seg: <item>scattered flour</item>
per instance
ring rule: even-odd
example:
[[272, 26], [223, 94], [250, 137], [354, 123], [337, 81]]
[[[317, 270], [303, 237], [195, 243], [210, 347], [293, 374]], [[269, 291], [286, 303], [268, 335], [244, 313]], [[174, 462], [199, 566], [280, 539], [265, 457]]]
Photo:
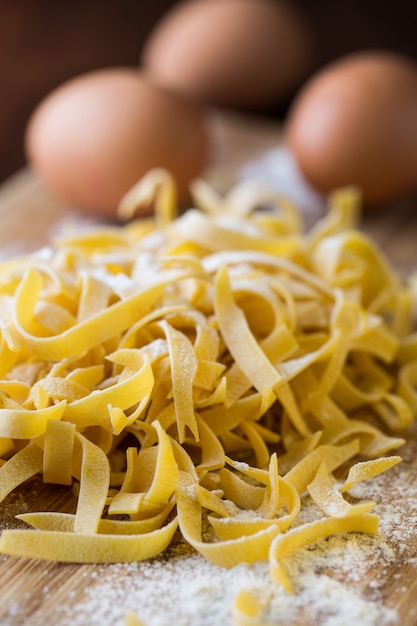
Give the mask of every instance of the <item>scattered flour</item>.
[[[122, 626], [126, 610], [134, 611], [143, 621], [146, 626], [227, 626], [233, 624], [232, 609], [234, 598], [241, 589], [252, 590], [267, 599], [269, 607], [261, 626], [301, 624], [308, 626], [400, 626], [401, 619], [394, 609], [383, 603], [392, 582], [400, 586], [408, 584], [400, 568], [403, 562], [417, 567], [417, 484], [409, 465], [415, 455], [415, 445], [410, 449], [404, 451], [404, 461], [386, 474], [359, 484], [351, 492], [357, 498], [373, 499], [378, 503], [374, 511], [380, 515], [380, 535], [346, 534], [331, 537], [299, 550], [287, 559], [286, 567], [296, 593], [291, 595], [276, 587], [271, 580], [267, 563], [261, 562], [250, 566], [243, 564], [229, 570], [215, 567], [181, 543], [170, 548], [164, 559], [131, 565], [112, 565], [100, 570], [94, 585], [87, 587], [85, 594], [76, 607], [62, 607], [61, 622], [75, 626], [111, 624]], [[305, 507], [302, 521], [307, 521], [315, 512], [313, 504]]]
[[75, 626], [111, 624], [122, 626], [126, 610], [134, 611], [147, 626], [208, 626], [233, 624], [232, 612], [233, 600], [241, 589], [254, 591], [270, 603], [262, 625], [297, 624], [331, 626], [347, 626], [354, 623], [358, 626], [391, 626], [399, 624], [395, 611], [384, 608], [378, 583], [367, 590], [361, 589], [361, 582], [372, 569], [379, 569], [383, 578], [384, 570], [395, 558], [394, 552], [387, 543], [376, 537], [359, 536], [332, 537], [318, 542], [314, 547], [298, 550], [286, 567], [295, 585], [295, 594], [291, 595], [277, 588], [270, 579], [267, 563], [261, 561], [251, 566], [243, 564], [228, 570], [211, 565], [202, 557], [191, 552], [181, 545], [171, 550], [166, 559], [147, 563], [107, 566], [96, 573], [95, 580], [75, 606], [69, 603], [61, 606], [58, 623]]
[[[232, 623], [230, 613], [234, 597], [242, 588], [255, 589], [262, 588], [262, 594], [273, 594], [266, 567], [263, 563], [252, 567], [241, 565], [231, 570], [219, 570], [197, 556], [175, 558], [165, 563], [156, 563], [136, 566], [128, 565], [111, 566], [99, 575], [94, 583], [87, 589], [83, 599], [74, 606], [69, 603], [61, 606], [61, 611], [58, 615], [58, 623], [76, 626], [84, 625], [123, 624], [125, 611], [129, 610], [134, 611], [148, 626], [164, 626], [171, 625], [180, 626], [226, 624]], [[286, 615], [296, 614], [296, 607], [284, 596], [277, 595], [274, 599], [274, 609]]]
[[[151, 562], [102, 566], [93, 572], [93, 579], [76, 603], [69, 601], [59, 607], [54, 618], [57, 623], [70, 626], [123, 625], [126, 611], [130, 610], [137, 614], [146, 626], [211, 626], [219, 624], [226, 626], [234, 624], [232, 613], [233, 600], [241, 589], [253, 591], [265, 599], [269, 607], [261, 622], [262, 626], [301, 624], [315, 626], [399, 626], [401, 622], [395, 610], [384, 606], [385, 588], [396, 571], [400, 559], [411, 563], [417, 560], [417, 549], [410, 549], [417, 525], [417, 486], [406, 480], [407, 468], [398, 467], [392, 470], [397, 497], [391, 501], [392, 494], [387, 487], [387, 478], [383, 476], [355, 487], [355, 497], [373, 497], [379, 503], [376, 510], [381, 516], [381, 536], [350, 534], [330, 537], [298, 551], [286, 561], [286, 567], [295, 589], [295, 594], [291, 595], [276, 587], [271, 581], [267, 563], [261, 562], [251, 566], [243, 564], [228, 570], [214, 566], [181, 542], [171, 547], [164, 556]], [[312, 504], [305, 508], [302, 521], [307, 521], [315, 512]]]
[[[397, 599], [406, 592], [411, 578], [417, 577], [417, 483], [412, 463], [417, 447], [415, 443], [405, 449], [403, 462], [385, 474], [355, 486], [350, 493], [355, 498], [376, 500], [375, 512], [380, 516], [380, 534], [376, 536], [352, 533], [330, 537], [298, 550], [286, 559], [285, 567], [296, 591], [293, 595], [286, 593], [271, 581], [267, 562], [260, 562], [250, 566], [242, 564], [229, 570], [213, 566], [179, 539], [159, 558], [143, 563], [82, 566], [77, 574], [81, 579], [78, 592], [70, 585], [61, 595], [60, 603], [48, 601], [49, 587], [47, 580], [43, 586], [44, 601], [32, 617], [23, 621], [24, 608], [15, 603], [0, 620], [1, 626], [42, 626], [53, 623], [63, 626], [124, 626], [126, 611], [132, 611], [148, 626], [242, 626], [243, 622], [234, 621], [232, 608], [235, 596], [242, 590], [251, 591], [264, 599], [267, 609], [257, 626], [368, 626], [403, 626], [402, 616], [385, 600], [392, 597], [393, 587]], [[9, 501], [5, 523], [11, 526], [14, 513], [22, 510], [23, 501], [17, 497]], [[306, 522], [316, 515], [315, 504], [306, 504], [299, 522]], [[414, 621], [407, 621], [407, 625], [417, 624], [417, 613]]]

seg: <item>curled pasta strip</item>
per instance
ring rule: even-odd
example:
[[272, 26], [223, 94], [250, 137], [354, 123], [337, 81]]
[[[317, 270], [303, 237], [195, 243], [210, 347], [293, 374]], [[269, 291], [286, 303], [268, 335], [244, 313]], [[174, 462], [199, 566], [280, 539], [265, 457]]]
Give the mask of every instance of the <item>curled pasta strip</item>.
[[321, 538], [334, 534], [348, 532], [364, 532], [372, 534], [377, 534], [379, 518], [375, 515], [367, 513], [362, 513], [364, 514], [347, 516], [336, 519], [330, 518], [315, 521], [310, 524], [298, 527], [289, 531], [285, 534], [279, 536], [271, 543], [269, 557], [272, 579], [278, 584], [283, 586], [287, 591], [292, 592], [293, 588], [285, 572], [283, 561], [287, 555], [295, 550]]
[[[345, 493], [359, 481], [368, 480], [400, 462], [400, 455], [385, 456], [403, 444], [403, 435], [417, 413], [417, 339], [411, 332], [411, 293], [375, 245], [355, 229], [360, 201], [356, 189], [342, 189], [329, 198], [329, 212], [308, 234], [303, 233], [301, 216], [290, 201], [246, 181], [223, 196], [200, 180], [192, 186], [197, 207], [176, 218], [175, 185], [166, 171], [151, 171], [122, 201], [119, 214], [132, 218], [139, 203], [154, 204], [156, 217], [58, 239], [44, 252], [0, 264], [0, 501], [36, 475], [46, 483], [65, 485], [76, 497], [76, 506], [68, 512], [28, 513], [19, 518], [39, 530], [34, 543], [31, 529], [2, 531], [0, 552], [17, 556], [79, 562], [131, 561], [155, 556], [168, 547], [178, 527], [184, 539], [219, 567], [269, 558], [272, 579], [289, 590], [293, 588], [285, 573], [285, 556], [302, 546], [337, 532], [377, 532], [378, 517], [369, 513], [373, 502], [349, 503]], [[244, 624], [256, 602], [249, 592], [241, 592], [235, 602], [235, 613]], [[321, 510], [316, 519], [300, 527], [298, 515], [311, 497]]]
[[167, 524], [156, 530], [138, 535], [132, 534], [122, 534], [61, 532], [52, 530], [38, 530], [36, 535], [37, 541], [33, 542], [33, 532], [25, 529], [4, 530], [0, 540], [1, 551], [6, 554], [36, 559], [46, 559], [60, 562], [91, 563], [131, 562], [150, 559], [158, 555], [169, 545], [178, 526], [178, 522], [175, 518]]

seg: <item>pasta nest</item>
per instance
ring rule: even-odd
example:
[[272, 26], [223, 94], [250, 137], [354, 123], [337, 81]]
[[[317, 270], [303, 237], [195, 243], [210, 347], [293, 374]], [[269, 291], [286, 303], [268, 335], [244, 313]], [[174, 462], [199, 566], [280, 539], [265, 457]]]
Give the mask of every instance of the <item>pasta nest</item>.
[[[222, 196], [200, 179], [192, 186], [195, 207], [178, 216], [173, 180], [160, 169], [147, 175], [122, 201], [119, 215], [133, 219], [138, 204], [153, 201], [156, 217], [61, 236], [40, 252], [5, 262], [0, 266], [0, 501], [30, 478], [41, 475], [44, 482], [67, 486], [77, 498], [74, 512], [26, 513], [18, 517], [38, 530], [35, 543], [30, 528], [3, 530], [0, 541], [0, 552], [12, 555], [72, 562], [120, 562], [155, 557], [171, 543], [176, 532], [214, 564], [227, 567], [269, 558], [272, 579], [290, 591], [293, 587], [285, 571], [285, 557], [300, 546], [333, 533], [351, 531], [377, 533], [379, 522], [371, 501], [352, 502], [348, 491], [357, 483], [389, 469], [402, 459], [391, 453], [404, 443], [403, 435], [416, 416], [417, 339], [412, 330], [412, 293], [377, 247], [357, 228], [360, 199], [356, 188], [341, 189], [329, 197], [327, 214], [305, 234], [300, 213], [288, 200], [251, 182], [243, 182]], [[300, 513], [307, 498], [318, 506], [316, 519], [303, 523]]]

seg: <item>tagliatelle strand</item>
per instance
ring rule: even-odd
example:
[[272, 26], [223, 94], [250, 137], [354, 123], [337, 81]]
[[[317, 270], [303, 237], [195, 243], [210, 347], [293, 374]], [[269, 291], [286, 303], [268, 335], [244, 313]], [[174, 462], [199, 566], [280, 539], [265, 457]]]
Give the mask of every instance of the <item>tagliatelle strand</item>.
[[283, 586], [287, 591], [292, 592], [293, 588], [289, 580], [286, 575], [282, 561], [290, 553], [299, 548], [317, 540], [337, 533], [352, 532], [363, 532], [373, 534], [377, 533], [379, 520], [377, 516], [369, 513], [364, 513], [361, 515], [356, 515], [348, 516], [336, 519], [330, 518], [315, 521], [310, 524], [303, 525], [287, 532], [287, 533], [276, 538], [271, 544], [269, 557], [272, 579], [278, 584]]
[[[199, 435], [194, 410], [192, 392], [193, 383], [197, 372], [198, 364], [192, 345], [185, 335], [164, 322], [162, 326], [166, 336], [170, 353], [171, 372], [173, 389], [173, 395], [180, 443], [184, 440], [186, 427], [188, 427], [196, 440], [198, 441]], [[187, 372], [187, 377], [183, 376], [184, 367]]]
[[4, 554], [36, 559], [47, 559], [53, 561], [79, 563], [101, 563], [132, 562], [150, 559], [158, 555], [169, 545], [178, 526], [178, 521], [174, 519], [166, 525], [156, 530], [138, 535], [91, 533], [48, 531], [36, 530], [36, 542], [33, 541], [33, 531], [20, 529], [10, 530], [4, 530], [0, 538], [0, 551]]
[[[114, 534], [135, 535], [149, 533], [160, 528], [163, 524], [174, 506], [172, 501], [160, 512], [150, 517], [138, 520], [127, 521], [125, 520], [101, 519], [98, 526], [98, 532], [105, 534]], [[31, 513], [19, 515], [18, 518], [36, 529], [63, 532], [74, 532], [75, 515], [63, 513], [44, 512], [38, 513]]]
[[135, 613], [131, 611], [127, 611], [125, 615], [125, 617], [124, 626], [145, 626], [143, 622]]
[[281, 377], [278, 371], [273, 366], [261, 349], [250, 331], [243, 313], [234, 302], [226, 269], [222, 267], [217, 274], [215, 285], [215, 310], [220, 330], [229, 350], [236, 362], [258, 391], [262, 393], [265, 389], [272, 389], [279, 384]]
[[48, 420], [43, 447], [44, 451], [43, 456], [43, 480], [46, 482], [64, 485], [71, 485], [72, 479], [72, 469], [73, 449], [75, 441], [76, 428], [74, 423], [55, 420]]
[[80, 434], [76, 432], [76, 438], [81, 447], [80, 489], [78, 499], [76, 518], [74, 524], [74, 531], [81, 533], [85, 532], [90, 533], [96, 533], [102, 516], [109, 488], [110, 474], [108, 463], [105, 453], [97, 446]]
[[324, 513], [330, 517], [339, 518], [362, 514], [371, 510], [375, 507], [375, 502], [369, 501], [365, 501], [355, 504], [351, 504], [343, 498], [342, 494], [337, 488], [336, 482], [327, 468], [326, 464], [322, 463], [319, 467], [313, 480], [307, 487], [309, 493], [312, 498]]
[[348, 490], [358, 482], [370, 479], [387, 470], [387, 469], [396, 465], [402, 460], [400, 456], [392, 456], [390, 457], [386, 457], [363, 462], [359, 462], [350, 467], [348, 475], [343, 485], [339, 489], [342, 493]]
[[261, 600], [260, 594], [255, 591], [245, 589], [241, 589], [235, 597], [232, 608], [233, 622], [234, 626], [263, 626], [263, 622], [259, 621], [259, 618], [267, 607], [268, 603], [264, 596]]
[[41, 449], [35, 442], [31, 442], [27, 446], [23, 448], [13, 456], [0, 467], [0, 501], [2, 501], [8, 494], [25, 481], [33, 477], [42, 470], [43, 460], [43, 454]]

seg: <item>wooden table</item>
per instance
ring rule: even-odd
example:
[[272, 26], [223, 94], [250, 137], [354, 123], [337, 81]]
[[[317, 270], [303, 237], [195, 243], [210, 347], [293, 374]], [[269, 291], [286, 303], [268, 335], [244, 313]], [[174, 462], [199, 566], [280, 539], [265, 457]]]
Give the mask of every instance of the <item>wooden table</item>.
[[[132, 606], [133, 573], [147, 581], [154, 576], [156, 586], [161, 573], [161, 561], [136, 570], [131, 567], [59, 564], [0, 557], [0, 625], [52, 625], [123, 624], [123, 612]], [[358, 568], [356, 577], [332, 570], [331, 563], [327, 575], [336, 579], [345, 578], [347, 588], [353, 593], [352, 620], [359, 626], [377, 623], [382, 626], [390, 608], [396, 611], [392, 624], [411, 626], [417, 623], [417, 489], [417, 438], [411, 433], [408, 442], [401, 452], [405, 460], [384, 483], [385, 493], [381, 489], [381, 480], [377, 491], [369, 493], [378, 501], [385, 522], [381, 525], [390, 535], [382, 538], [385, 551], [392, 550], [392, 559], [385, 558]], [[91, 223], [91, 218], [84, 216], [51, 194], [31, 171], [24, 170], [4, 184], [0, 190], [0, 254], [2, 258], [36, 249], [46, 244], [59, 229]], [[279, 142], [279, 126], [273, 123], [243, 117], [215, 115], [211, 121], [215, 160], [207, 175], [221, 187], [229, 186], [244, 163], [258, 159]], [[417, 201], [409, 199], [395, 205], [392, 210], [366, 215], [362, 226], [381, 246], [400, 272], [404, 274], [417, 269]], [[9, 497], [0, 510], [0, 527], [14, 526], [14, 515], [23, 508], [41, 510], [43, 506], [53, 506], [55, 510], [65, 510], [69, 504], [66, 490], [51, 487], [45, 488], [36, 483]], [[219, 613], [214, 613], [211, 622], [210, 611], [214, 607], [213, 592], [208, 591], [211, 577], [217, 577], [215, 568], [202, 567], [203, 575], [199, 607], [194, 615], [186, 611], [181, 620], [174, 621], [168, 612], [164, 621], [164, 603], [161, 597], [154, 609], [161, 612], [161, 623], [199, 625], [216, 624]], [[302, 593], [299, 599], [294, 598], [292, 619], [286, 618], [285, 624], [337, 625], [350, 622], [333, 621], [316, 606], [303, 606], [302, 599], [312, 597]], [[178, 570], [187, 585], [200, 574], [191, 550], [178, 561], [175, 545], [170, 554], [173, 563], [182, 563]], [[379, 603], [385, 612], [364, 613], [361, 617], [355, 616], [354, 605], [355, 597], [373, 609]], [[107, 612], [93, 602], [95, 588], [99, 599], [108, 596]], [[184, 559], [192, 559], [193, 567], [185, 576]], [[215, 600], [219, 605], [219, 593], [228, 594], [226, 587], [220, 592], [217, 584]], [[171, 597], [167, 588], [165, 601], [178, 602], [178, 596]], [[227, 587], [233, 579], [222, 576], [218, 579]], [[284, 623], [278, 613], [274, 624]], [[319, 567], [324, 571], [326, 561], [322, 559]], [[171, 564], [174, 584], [176, 566]], [[290, 599], [285, 606], [288, 615]], [[233, 623], [225, 618], [220, 623]]]

